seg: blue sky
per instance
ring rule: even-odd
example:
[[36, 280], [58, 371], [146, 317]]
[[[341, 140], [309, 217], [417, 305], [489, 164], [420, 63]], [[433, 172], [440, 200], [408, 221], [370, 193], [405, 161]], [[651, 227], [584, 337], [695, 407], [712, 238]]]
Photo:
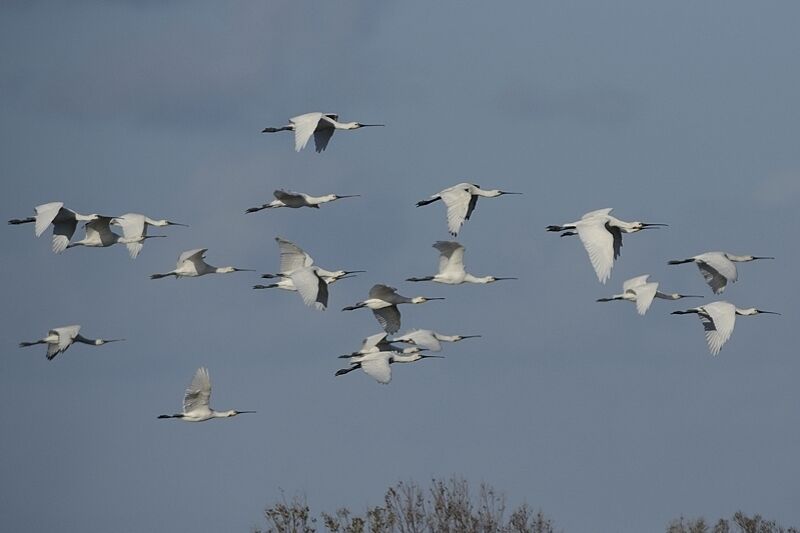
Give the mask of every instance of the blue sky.
[[[1, 381], [0, 514], [12, 530], [121, 531], [244, 531], [262, 522], [261, 509], [282, 494], [304, 493], [317, 509], [377, 504], [386, 485], [456, 474], [506, 490], [511, 502], [542, 508], [566, 531], [656, 531], [677, 515], [718, 517], [742, 508], [793, 525], [800, 523], [800, 414], [794, 329], [800, 309], [795, 285], [800, 198], [798, 4], [790, 2], [520, 2], [486, 5], [467, 3], [89, 2], [9, 2], [0, 6], [0, 170], [5, 186], [0, 205], [5, 218], [28, 216], [36, 204], [59, 200], [79, 211], [115, 215], [133, 211], [189, 223], [191, 228], [169, 228], [132, 262], [123, 248], [69, 250], [59, 257], [26, 226], [4, 229]], [[724, 298], [743, 307], [755, 306], [784, 315], [740, 318], [732, 338], [717, 359], [707, 353], [699, 320], [668, 314], [685, 303], [658, 301], [643, 319], [627, 304], [595, 304], [594, 299], [617, 292], [623, 279], [648, 272], [667, 290], [711, 295], [694, 266], [667, 267], [666, 261], [708, 250], [776, 256], [778, 260], [745, 264]], [[368, 312], [340, 313], [379, 281], [399, 286], [402, 293], [445, 296], [448, 300], [403, 309], [404, 325], [484, 337], [446, 347], [447, 358], [398, 367], [388, 387], [357, 373], [334, 379], [342, 354], [379, 329]], [[250, 290], [258, 277], [246, 273], [178, 281], [149, 281], [148, 274], [171, 269], [180, 251], [207, 246], [209, 263], [274, 271], [278, 258], [275, 235], [297, 242], [327, 268], [364, 269], [369, 273], [332, 285], [330, 310], [314, 313], [293, 294]], [[482, 201], [460, 235], [472, 272], [521, 278], [488, 286], [449, 287], [401, 282], [407, 277], [432, 273], [437, 261], [431, 243], [448, 238], [442, 206], [414, 208], [415, 201], [463, 180], [525, 194]], [[542, 230], [605, 206], [624, 219], [670, 223], [670, 228], [628, 236], [610, 283], [600, 286], [579, 243]], [[326, 153], [293, 152], [290, 134], [260, 135], [261, 128], [316, 109], [388, 127], [336, 134]], [[202, 424], [183, 424], [154, 418], [179, 408], [183, 388], [199, 365], [210, 367], [214, 407], [259, 410], [258, 414]], [[18, 349], [17, 342], [39, 338], [52, 326], [81, 323], [87, 336], [125, 337], [128, 341], [99, 348], [77, 346], [50, 363], [39, 348]], [[359, 194], [363, 197], [311, 210], [242, 213], [281, 187], [317, 194]]]

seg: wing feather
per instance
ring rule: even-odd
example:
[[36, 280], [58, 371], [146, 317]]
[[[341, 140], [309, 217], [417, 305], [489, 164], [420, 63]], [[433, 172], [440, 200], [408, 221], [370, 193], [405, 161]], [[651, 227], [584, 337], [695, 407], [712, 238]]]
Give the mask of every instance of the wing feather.
[[196, 372], [190, 384], [186, 389], [183, 404], [183, 412], [188, 413], [197, 410], [205, 410], [209, 409], [209, 404], [211, 392], [211, 386], [210, 377], [208, 371], [205, 367], [201, 367]]
[[467, 188], [459, 187], [454, 187], [441, 192], [440, 196], [447, 207], [447, 212], [448, 230], [453, 236], [457, 235], [467, 216], [472, 198], [471, 194]]
[[388, 384], [391, 380], [391, 368], [389, 360], [389, 356], [387, 352], [380, 352], [376, 357], [360, 362], [363, 371], [368, 375], [377, 381], [382, 384]]
[[314, 262], [310, 256], [298, 246], [291, 242], [276, 236], [275, 240], [278, 244], [280, 253], [280, 272], [284, 274], [289, 274], [298, 269], [312, 266]]
[[36, 238], [40, 236], [54, 220], [63, 206], [63, 202], [50, 202], [52, 203], [43, 204], [35, 207], [35, 232]]
[[586, 250], [599, 281], [604, 284], [610, 278], [612, 269], [614, 264], [614, 237], [606, 228], [605, 223], [601, 220], [597, 221], [589, 221], [577, 224], [577, 231], [580, 239]]
[[322, 116], [322, 113], [314, 112], [291, 118], [290, 121], [294, 125], [295, 137], [295, 150], [299, 152], [301, 150], [305, 147], [316, 129]]
[[719, 301], [703, 306], [702, 307], [709, 316], [700, 315], [705, 330], [705, 334], [709, 350], [712, 355], [718, 355], [724, 344], [728, 341], [732, 334], [735, 324], [736, 313], [735, 312], [735, 306], [727, 302]]
[[392, 334], [396, 333], [400, 329], [401, 321], [401, 315], [396, 305], [392, 305], [378, 309], [373, 309], [373, 314], [381, 326], [387, 333]]

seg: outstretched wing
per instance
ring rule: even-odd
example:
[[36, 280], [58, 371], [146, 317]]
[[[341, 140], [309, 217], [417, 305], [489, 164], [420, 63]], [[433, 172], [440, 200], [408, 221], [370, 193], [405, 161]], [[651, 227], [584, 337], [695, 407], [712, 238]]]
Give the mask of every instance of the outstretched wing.
[[465, 248], [460, 243], [453, 241], [438, 241], [433, 245], [440, 253], [438, 270], [440, 275], [446, 272], [464, 273], [464, 265], [463, 260]]
[[370, 290], [368, 295], [371, 299], [373, 298], [388, 301], [396, 294], [397, 290], [396, 288], [381, 284], [375, 284]]
[[579, 223], [577, 226], [578, 235], [586, 250], [599, 281], [604, 284], [610, 278], [615, 256], [614, 243], [614, 236], [607, 230], [606, 225], [602, 219], [594, 222], [588, 220], [584, 223]]
[[639, 315], [645, 315], [652, 303], [657, 292], [658, 284], [657, 282], [651, 282], [636, 287], [632, 290], [636, 295], [636, 307]]
[[316, 129], [323, 114], [318, 112], [313, 112], [291, 118], [290, 121], [294, 125], [295, 135], [295, 150], [298, 151], [303, 150]]
[[280, 273], [289, 274], [298, 269], [311, 266], [313, 265], [313, 259], [304, 251], [300, 247], [289, 241], [276, 237], [275, 239], [278, 244], [280, 253]]
[[708, 255], [708, 256], [696, 259], [696, 263], [702, 274], [706, 282], [712, 289], [715, 294], [719, 294], [724, 291], [728, 282], [735, 282], [737, 279], [737, 270], [735, 264], [726, 258], [716, 255]]
[[623, 292], [633, 289], [642, 285], [646, 284], [649, 277], [649, 275], [641, 275], [627, 280], [623, 282]]
[[413, 330], [400, 337], [393, 339], [394, 342], [409, 342], [422, 349], [438, 352], [442, 349], [441, 343], [430, 330]]
[[375, 334], [363, 339], [361, 348], [360, 349], [361, 352], [365, 352], [375, 347], [384, 342], [388, 334], [384, 332], [382, 333]]
[[472, 196], [467, 188], [451, 188], [440, 193], [440, 196], [447, 207], [448, 230], [453, 236], [457, 235], [466, 218], [469, 211]]
[[35, 207], [35, 232], [36, 238], [40, 236], [54, 220], [63, 206], [63, 202], [50, 202], [52, 203], [43, 204]]
[[389, 361], [389, 356], [387, 352], [380, 352], [375, 358], [371, 358], [360, 363], [363, 371], [380, 383], [387, 384], [391, 381], [391, 367]]
[[84, 229], [85, 230], [87, 239], [95, 239], [104, 244], [115, 242], [118, 236], [110, 230], [110, 224], [113, 217], [99, 217], [96, 219], [86, 222]]
[[401, 315], [396, 305], [390, 306], [378, 309], [373, 309], [373, 314], [381, 326], [387, 333], [392, 334], [396, 333], [400, 329], [401, 321]]
[[303, 201], [303, 197], [298, 193], [291, 191], [279, 190], [274, 190], [273, 194], [275, 198], [287, 205], [302, 205]]
[[722, 347], [730, 337], [734, 328], [736, 315], [734, 306], [728, 302], [720, 301], [703, 306], [703, 308], [708, 315], [708, 317], [700, 315], [705, 331], [706, 340], [711, 354], [717, 356]]
[[325, 310], [328, 302], [328, 289], [327, 284], [317, 273], [313, 268], [307, 267], [295, 270], [291, 273], [290, 278], [306, 305], [313, 307], [318, 310]]
[[210, 377], [208, 371], [205, 367], [201, 367], [196, 372], [190, 384], [186, 389], [183, 404], [183, 412], [188, 413], [197, 410], [205, 410], [209, 409], [209, 403], [211, 391], [211, 386]]
[[[114, 218], [114, 223], [120, 226], [122, 230], [123, 236], [126, 240], [139, 239], [147, 235], [147, 228], [146, 221], [144, 215], [135, 213], [128, 213], [120, 217]], [[143, 247], [143, 242], [128, 242], [126, 244], [130, 257], [134, 260], [139, 254]]]
[[208, 249], [205, 248], [201, 249], [197, 249], [189, 250], [184, 252], [180, 255], [177, 264], [178, 269], [184, 262], [189, 261], [198, 265], [204, 264], [204, 256]]
[[315, 149], [317, 153], [321, 153], [326, 149], [329, 142], [335, 130], [331, 125], [330, 127], [321, 127], [315, 130], [314, 135], [315, 145]]
[[49, 335], [56, 335], [58, 338], [58, 344], [48, 344], [47, 355], [47, 359], [51, 360], [59, 354], [67, 350], [71, 346], [78, 334], [81, 328], [79, 325], [72, 325], [55, 328], [49, 331]]

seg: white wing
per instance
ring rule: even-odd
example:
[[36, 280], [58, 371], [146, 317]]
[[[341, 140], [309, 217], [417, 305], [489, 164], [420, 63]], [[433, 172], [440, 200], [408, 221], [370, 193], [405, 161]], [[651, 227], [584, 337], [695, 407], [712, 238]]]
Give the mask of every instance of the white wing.
[[278, 237], [274, 238], [278, 244], [280, 252], [280, 273], [289, 274], [298, 269], [312, 266], [314, 262], [312, 258], [298, 246], [291, 242]]
[[328, 296], [327, 284], [316, 272], [312, 267], [306, 267], [294, 270], [289, 276], [305, 304], [319, 310], [325, 310], [327, 306]]
[[384, 332], [375, 334], [363, 339], [361, 348], [360, 349], [361, 352], [366, 352], [371, 349], [384, 342], [387, 336], [387, 333]]
[[[208, 249], [195, 249], [183, 252], [179, 257], [177, 264], [177, 268], [180, 268], [184, 262], [189, 261], [193, 263], [198, 266], [204, 264], [204, 256]], [[199, 267], [197, 271], [201, 270]]]
[[584, 214], [580, 219], [584, 220], [598, 216], [608, 216], [613, 210], [613, 208], [604, 208], [598, 210], [592, 211]]
[[[114, 218], [114, 223], [120, 226], [122, 230], [123, 236], [126, 240], [133, 239], [139, 239], [147, 235], [147, 228], [145, 216], [141, 214], [132, 213], [128, 213], [120, 217]], [[126, 244], [130, 257], [134, 260], [139, 254], [143, 247], [143, 242], [131, 242]]]
[[104, 244], [115, 242], [119, 236], [113, 232], [110, 228], [111, 217], [100, 217], [96, 219], [87, 222], [84, 227], [87, 239], [99, 241]]
[[70, 325], [51, 329], [49, 333], [57, 335], [58, 339], [58, 344], [48, 344], [47, 357], [48, 361], [52, 359], [60, 353], [66, 351], [71, 346], [78, 334], [81, 328], [81, 325]]
[[451, 241], [438, 241], [432, 246], [440, 252], [438, 272], [442, 274], [446, 272], [461, 273], [465, 273], [463, 260], [465, 247], [457, 242]]
[[436, 352], [441, 351], [442, 347], [440, 342], [431, 330], [413, 330], [400, 337], [396, 338], [392, 341], [401, 342], [410, 342], [419, 348]]
[[381, 326], [387, 333], [392, 334], [396, 333], [400, 329], [401, 321], [401, 315], [396, 305], [390, 306], [378, 309], [373, 309], [373, 314]]
[[708, 318], [700, 315], [705, 329], [705, 334], [709, 349], [712, 355], [717, 355], [730, 337], [734, 329], [736, 316], [735, 311], [735, 306], [725, 301], [718, 301], [701, 307], [709, 315]]
[[468, 189], [464, 188], [451, 188], [443, 191], [440, 195], [447, 208], [448, 231], [453, 235], [457, 235], [466, 218], [472, 196]]
[[636, 288], [646, 283], [650, 275], [642, 275], [626, 280], [623, 284], [623, 292]]
[[599, 281], [604, 284], [610, 278], [612, 269], [614, 264], [614, 236], [605, 228], [605, 223], [603, 219], [599, 219], [596, 221], [589, 221], [577, 225], [577, 232], [589, 256], [592, 265], [597, 275]]
[[372, 358], [365, 360], [360, 363], [363, 371], [380, 383], [387, 384], [391, 381], [391, 367], [389, 361], [389, 357], [391, 356], [391, 352], [379, 352]]
[[659, 283], [655, 282], [649, 282], [631, 289], [636, 295], [636, 304], [638, 315], [645, 315], [652, 303], [657, 291]]
[[211, 386], [210, 377], [208, 371], [205, 367], [201, 367], [196, 372], [190, 384], [186, 389], [183, 404], [183, 412], [188, 413], [198, 410], [208, 410], [211, 391]]
[[298, 206], [303, 205], [304, 201], [303, 196], [299, 193], [291, 191], [279, 190], [275, 190], [273, 193], [274, 197], [283, 203], [290, 206]]
[[294, 124], [295, 134], [295, 150], [298, 152], [304, 148], [316, 129], [323, 114], [318, 112], [313, 112], [291, 118], [290, 122]]
[[724, 291], [728, 282], [734, 283], [737, 279], [737, 270], [735, 264], [719, 253], [709, 253], [696, 256], [696, 263], [702, 274], [706, 282], [712, 289], [715, 294], [719, 294]]
[[58, 214], [59, 210], [63, 207], [63, 202], [50, 202], [52, 203], [43, 204], [35, 207], [36, 216], [35, 217], [35, 234], [38, 238], [47, 228], [51, 224]]

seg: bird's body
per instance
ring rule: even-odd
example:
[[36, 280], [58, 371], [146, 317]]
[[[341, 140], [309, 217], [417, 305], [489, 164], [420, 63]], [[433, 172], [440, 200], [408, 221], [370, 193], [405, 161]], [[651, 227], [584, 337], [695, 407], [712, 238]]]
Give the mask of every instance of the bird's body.
[[147, 235], [147, 230], [148, 226], [162, 227], [165, 226], [186, 226], [186, 225], [163, 219], [152, 219], [143, 214], [135, 213], [127, 213], [119, 217], [116, 217], [111, 220], [111, 224], [120, 226], [122, 230], [124, 241], [120, 241], [126, 244], [130, 257], [134, 260], [142, 250], [145, 239], [156, 237], [164, 237], [163, 235], [151, 236]]
[[667, 225], [661, 224], [622, 221], [611, 215], [612, 208], [606, 208], [584, 214], [580, 220], [560, 225], [552, 225], [547, 227], [547, 231], [564, 232], [561, 236], [578, 235], [590, 259], [599, 281], [604, 284], [610, 278], [614, 262], [620, 255], [622, 244], [622, 233], [634, 233], [645, 229]]
[[738, 276], [736, 262], [747, 262], [760, 259], [774, 259], [773, 257], [755, 256], [749, 255], [741, 256], [719, 251], [707, 252], [686, 259], [669, 261], [668, 264], [675, 265], [693, 262], [697, 265], [706, 282], [711, 288], [714, 294], [721, 294], [725, 289], [728, 283], [736, 283]]
[[200, 422], [216, 418], [226, 418], [245, 413], [253, 413], [256, 411], [238, 411], [234, 410], [222, 411], [215, 411], [209, 407], [211, 388], [210, 377], [207, 368], [201, 367], [196, 372], [190, 384], [187, 388], [184, 396], [182, 413], [170, 415], [161, 415], [157, 418], [164, 419], [174, 418], [189, 422]]
[[732, 334], [735, 324], [736, 315], [749, 316], [760, 314], [780, 314], [774, 312], [761, 310], [754, 308], [739, 308], [726, 301], [718, 301], [683, 311], [675, 311], [671, 314], [697, 314], [702, 321], [709, 350], [712, 355], [717, 355]]
[[250, 269], [243, 269], [230, 266], [224, 267], [215, 267], [208, 264], [204, 261], [207, 248], [195, 249], [184, 252], [180, 255], [175, 270], [166, 273], [150, 275], [151, 279], [158, 279], [170, 276], [177, 278], [190, 277], [199, 277], [207, 274], [220, 273], [227, 273], [243, 271], [253, 271]]
[[124, 339], [90, 339], [80, 335], [81, 325], [71, 325], [54, 328], [49, 331], [47, 336], [40, 340], [29, 342], [21, 342], [19, 347], [26, 347], [41, 344], [47, 344], [47, 359], [51, 360], [61, 353], [67, 350], [75, 342], [96, 346], [123, 340]]
[[446, 284], [460, 284], [464, 283], [481, 284], [486, 284], [501, 280], [508, 280], [517, 278], [488, 276], [477, 277], [466, 272], [463, 260], [465, 249], [463, 245], [453, 241], [438, 241], [432, 246], [440, 252], [438, 271], [436, 275], [432, 276], [417, 278], [409, 278], [405, 281], [431, 281]]
[[417, 208], [441, 200], [447, 206], [447, 212], [448, 230], [453, 237], [457, 236], [463, 223], [470, 218], [476, 206], [479, 196], [490, 198], [510, 194], [522, 194], [498, 190], [482, 190], [479, 185], [464, 182], [445, 189], [431, 196], [430, 199], [417, 202]]
[[359, 350], [348, 354], [339, 356], [339, 358], [349, 358], [379, 352], [395, 352], [403, 354], [407, 354], [419, 352], [422, 348], [415, 346], [404, 348], [391, 344], [396, 341], [387, 339], [388, 335], [385, 331], [380, 333], [375, 334], [363, 339], [362, 344]]
[[338, 114], [330, 113], [312, 112], [290, 118], [289, 124], [278, 128], [272, 127], [265, 128], [261, 133], [271, 133], [283, 131], [293, 131], [295, 135], [295, 151], [300, 151], [306, 146], [312, 135], [314, 136], [316, 152], [319, 153], [325, 150], [335, 130], [354, 130], [362, 127], [383, 126], [382, 124], [363, 124], [356, 122], [338, 122]]
[[83, 215], [65, 207], [62, 202], [53, 202], [44, 204], [35, 207], [35, 216], [23, 219], [12, 219], [7, 222], [13, 225], [35, 223], [35, 234], [38, 238], [52, 223], [53, 229], [52, 249], [54, 253], [61, 253], [67, 248], [74, 233], [80, 221], [90, 222], [102, 216], [95, 214]]
[[257, 207], [248, 208], [245, 212], [250, 213], [256, 212], [265, 209], [280, 208], [284, 207], [291, 208], [299, 208], [303, 207], [318, 208], [322, 204], [345, 198], [357, 197], [360, 195], [342, 195], [330, 194], [322, 196], [313, 196], [303, 193], [280, 190], [275, 190], [273, 193], [276, 199], [270, 202]]
[[382, 384], [387, 384], [391, 381], [392, 373], [390, 365], [396, 363], [410, 363], [426, 358], [436, 358], [441, 356], [426, 355], [418, 352], [408, 353], [401, 353], [393, 351], [374, 351], [367, 354], [350, 356], [350, 367], [342, 369], [336, 372], [336, 376], [343, 375], [360, 368], [368, 375], [377, 381]]
[[645, 315], [655, 298], [674, 300], [690, 297], [702, 297], [695, 295], [685, 295], [677, 293], [663, 293], [658, 291], [659, 282], [648, 282], [649, 275], [642, 275], [625, 281], [623, 284], [623, 293], [614, 295], [609, 298], [601, 298], [596, 301], [601, 302], [607, 302], [617, 300], [621, 300], [630, 301], [635, 303], [639, 315]]
[[396, 333], [400, 327], [401, 316], [397, 306], [400, 304], [419, 304], [431, 300], [440, 300], [445, 298], [434, 298], [418, 296], [410, 298], [397, 294], [397, 289], [381, 284], [376, 284], [370, 289], [368, 299], [342, 309], [348, 311], [366, 307], [372, 310], [375, 317], [386, 332], [390, 334]]
[[393, 338], [391, 342], [409, 343], [420, 349], [437, 352], [442, 350], [441, 342], [458, 342], [465, 339], [482, 337], [479, 335], [446, 335], [427, 329], [417, 329], [408, 332], [401, 336]]

